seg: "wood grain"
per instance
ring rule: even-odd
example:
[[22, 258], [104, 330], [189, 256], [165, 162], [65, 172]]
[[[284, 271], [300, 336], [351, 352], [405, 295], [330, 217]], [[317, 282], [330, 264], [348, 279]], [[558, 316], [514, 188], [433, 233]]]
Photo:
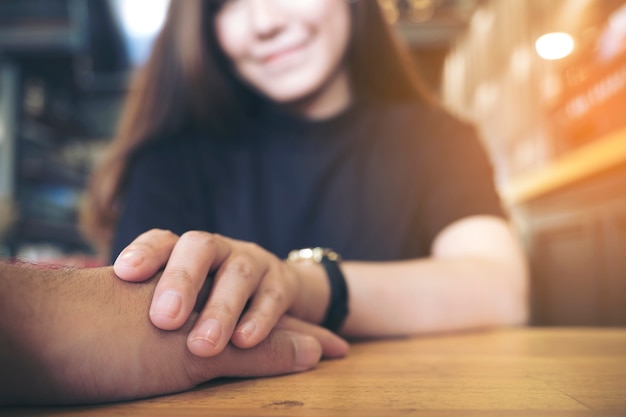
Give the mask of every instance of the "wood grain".
[[591, 416], [626, 417], [626, 328], [520, 328], [494, 331], [354, 343], [348, 357], [342, 360], [326, 361], [310, 372], [279, 377], [242, 380], [225, 380], [209, 383], [189, 392], [127, 403], [88, 407], [52, 408], [20, 408], [0, 409], [0, 415], [31, 416], [35, 415], [110, 416], [380, 416], [496, 416], [507, 417], [530, 416]]

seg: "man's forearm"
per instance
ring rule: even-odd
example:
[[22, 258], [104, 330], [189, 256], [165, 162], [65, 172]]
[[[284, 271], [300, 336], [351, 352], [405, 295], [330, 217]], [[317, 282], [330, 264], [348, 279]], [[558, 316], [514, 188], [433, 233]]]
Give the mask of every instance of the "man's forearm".
[[111, 268], [56, 270], [43, 270], [0, 265], [0, 366], [8, 371], [0, 374], [0, 403], [86, 403], [130, 399], [188, 389], [199, 382], [219, 376], [210, 364], [205, 363], [197, 374], [190, 372], [196, 359], [187, 351], [185, 342], [190, 323], [178, 332], [163, 332], [151, 325], [148, 318], [148, 308], [154, 287], [154, 280], [144, 284], [126, 283], [116, 278]]
[[186, 346], [186, 338], [195, 316], [178, 331], [161, 331], [151, 324], [147, 313], [158, 276], [146, 283], [134, 284], [117, 279], [111, 268], [75, 270], [36, 270], [0, 264], [0, 389], [0, 404], [76, 404], [125, 400], [181, 391], [217, 377], [228, 376], [238, 377], [274, 375], [302, 371], [314, 367], [321, 357], [322, 347], [333, 356], [342, 356], [347, 350], [345, 342], [323, 329], [292, 319], [256, 347], [243, 350], [229, 346], [216, 358], [199, 358], [191, 354]]
[[[19, 401], [29, 387], [33, 390], [38, 391], [42, 389], [40, 385], [46, 378], [46, 368], [41, 362], [42, 356], [40, 351], [37, 355], [37, 350], [42, 351], [45, 347], [45, 341], [49, 326], [39, 326], [36, 319], [40, 314], [46, 310], [46, 299], [42, 295], [50, 282], [46, 280], [39, 280], [41, 285], [35, 285], [35, 276], [42, 274], [31, 269], [0, 264], [0, 367], [3, 371], [0, 375], [0, 404]], [[45, 317], [54, 317], [54, 311], [45, 312]], [[59, 275], [59, 272], [51, 272], [51, 275]], [[53, 281], [59, 277], [51, 277]]]
[[[111, 341], [106, 339], [114, 336], [116, 326], [139, 325], [146, 315], [147, 307], [141, 302], [149, 298], [151, 286], [134, 286], [116, 281], [109, 268], [77, 270], [42, 270], [0, 264], [0, 367], [8, 372], [0, 373], [0, 403], [21, 402], [27, 399], [39, 398], [45, 402], [62, 398], [72, 399], [73, 395], [82, 395], [73, 384], [90, 372], [89, 367], [95, 366], [85, 349], [101, 349], [96, 355], [110, 355]], [[97, 378], [92, 378], [93, 389], [97, 390]], [[106, 371], [97, 367], [92, 372]]]

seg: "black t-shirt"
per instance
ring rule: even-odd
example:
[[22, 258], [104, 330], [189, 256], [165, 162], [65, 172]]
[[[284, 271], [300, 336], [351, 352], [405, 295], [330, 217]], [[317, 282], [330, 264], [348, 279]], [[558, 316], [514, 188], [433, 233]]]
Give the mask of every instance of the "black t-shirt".
[[314, 246], [331, 247], [348, 260], [395, 260], [428, 256], [433, 239], [445, 226], [463, 217], [480, 214], [504, 216], [494, 185], [491, 166], [474, 130], [441, 110], [421, 103], [375, 104], [360, 102], [334, 118], [322, 121], [309, 121], [273, 108], [265, 111], [252, 118], [229, 137], [212, 138], [200, 133], [172, 135], [153, 142], [137, 153], [132, 161], [112, 248], [113, 259], [139, 234], [152, 228], [168, 229], [178, 234], [191, 230], [203, 230], [256, 243], [283, 258], [291, 249]]

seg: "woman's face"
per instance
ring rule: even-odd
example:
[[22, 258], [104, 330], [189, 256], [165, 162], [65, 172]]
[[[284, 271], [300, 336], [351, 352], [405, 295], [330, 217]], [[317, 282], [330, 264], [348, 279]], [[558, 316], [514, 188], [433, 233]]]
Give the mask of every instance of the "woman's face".
[[285, 103], [305, 99], [332, 87], [339, 80], [347, 81], [344, 58], [350, 35], [350, 12], [347, 0], [227, 0], [216, 17], [216, 28], [218, 41], [222, 49], [232, 62], [239, 76], [250, 85], [274, 101]]

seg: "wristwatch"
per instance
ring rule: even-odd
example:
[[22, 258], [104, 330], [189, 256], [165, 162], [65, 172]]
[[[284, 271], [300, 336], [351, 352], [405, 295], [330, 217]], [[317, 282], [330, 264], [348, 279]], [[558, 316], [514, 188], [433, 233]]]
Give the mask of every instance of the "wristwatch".
[[331, 249], [319, 247], [292, 250], [286, 259], [291, 262], [307, 261], [317, 263], [322, 265], [326, 271], [330, 286], [330, 302], [322, 326], [336, 333], [340, 329], [348, 314], [348, 290], [345, 278], [339, 266], [342, 259], [340, 255]]

